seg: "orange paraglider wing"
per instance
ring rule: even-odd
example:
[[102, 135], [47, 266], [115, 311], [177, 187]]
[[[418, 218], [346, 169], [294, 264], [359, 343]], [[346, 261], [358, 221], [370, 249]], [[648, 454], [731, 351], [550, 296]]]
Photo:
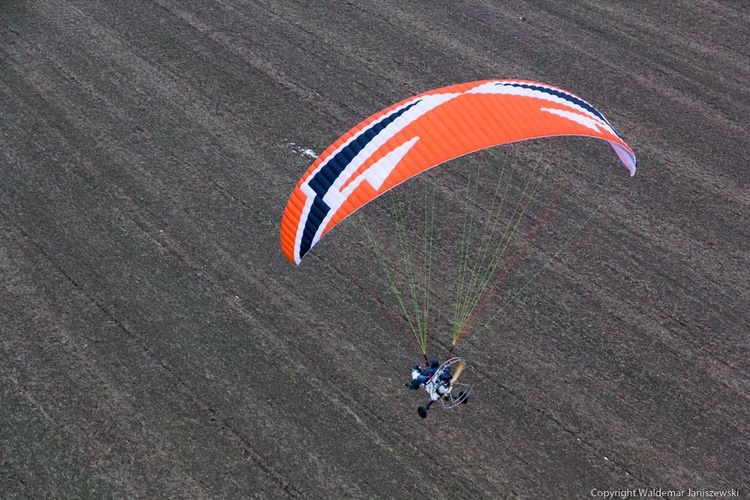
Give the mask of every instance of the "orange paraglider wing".
[[535, 138], [570, 135], [587, 136], [608, 141], [631, 174], [635, 175], [636, 161], [634, 153], [599, 111], [582, 99], [564, 90], [537, 82], [509, 80], [490, 80], [459, 84], [423, 93], [395, 104], [371, 116], [336, 140], [306, 171], [291, 194], [281, 221], [281, 248], [291, 262], [298, 264], [323, 235], [365, 204], [415, 175], [461, 155], [493, 146]]

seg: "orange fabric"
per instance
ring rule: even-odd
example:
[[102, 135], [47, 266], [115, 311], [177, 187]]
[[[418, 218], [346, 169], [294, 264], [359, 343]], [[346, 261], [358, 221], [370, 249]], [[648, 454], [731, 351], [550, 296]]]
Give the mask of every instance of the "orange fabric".
[[[611, 128], [600, 126], [595, 130], [567, 116], [578, 112], [568, 103], [557, 103], [552, 100], [526, 96], [491, 93], [463, 93], [488, 82], [465, 83], [427, 92], [393, 105], [368, 118], [339, 138], [313, 163], [301, 178], [291, 195], [281, 222], [281, 244], [283, 252], [291, 262], [295, 262], [295, 242], [298, 237], [304, 208], [309, 197], [300, 189], [312, 174], [350, 139], [369, 127], [376, 121], [420, 97], [451, 93], [462, 93], [426, 112], [406, 125], [369, 156], [339, 189], [344, 189], [385, 155], [411, 139], [419, 138], [398, 163], [377, 191], [367, 182], [361, 182], [342, 204], [322, 230], [322, 236], [363, 205], [404, 181], [430, 168], [467, 153], [494, 146], [528, 139], [552, 136], [575, 135], [599, 138], [620, 146], [632, 154], [632, 150]], [[572, 94], [550, 86], [533, 82], [515, 82], [541, 86], [545, 89], [558, 90], [573, 98]], [[587, 114], [579, 113], [584, 122]], [[631, 174], [635, 168], [634, 157]]]

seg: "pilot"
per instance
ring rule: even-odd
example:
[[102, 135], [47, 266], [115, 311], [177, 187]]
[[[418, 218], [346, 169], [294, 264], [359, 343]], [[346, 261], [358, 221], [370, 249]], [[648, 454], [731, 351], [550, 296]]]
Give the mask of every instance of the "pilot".
[[437, 371], [440, 365], [439, 361], [437, 359], [433, 359], [423, 368], [417, 365], [414, 366], [412, 370], [412, 379], [411, 383], [406, 383], [405, 386], [410, 389], [415, 390], [426, 383]]

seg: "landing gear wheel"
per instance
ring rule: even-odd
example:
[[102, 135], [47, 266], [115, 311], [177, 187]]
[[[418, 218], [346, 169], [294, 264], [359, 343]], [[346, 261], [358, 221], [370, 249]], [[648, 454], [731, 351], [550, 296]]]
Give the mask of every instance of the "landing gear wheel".
[[425, 418], [427, 417], [427, 408], [423, 406], [419, 406], [417, 410], [420, 417], [424, 419]]

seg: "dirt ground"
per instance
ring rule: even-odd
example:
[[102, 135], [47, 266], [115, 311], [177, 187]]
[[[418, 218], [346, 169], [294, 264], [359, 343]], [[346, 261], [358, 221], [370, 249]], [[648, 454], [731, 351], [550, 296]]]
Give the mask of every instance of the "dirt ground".
[[[746, 1], [604, 2], [511, 1], [353, 2], [158, 0], [146, 1], [2, 0], [0, 6], [0, 489], [3, 497], [378, 498], [593, 498], [645, 488], [661, 493], [711, 490], [750, 495], [750, 141], [750, 8]], [[359, 120], [400, 99], [442, 85], [488, 78], [522, 78], [547, 82], [583, 96], [602, 110], [637, 153], [640, 170], [631, 180], [604, 142], [572, 139], [560, 158], [582, 158], [597, 171], [579, 189], [603, 195], [604, 209], [571, 249], [487, 331], [465, 339], [460, 352], [474, 363], [475, 396], [468, 406], [418, 419], [414, 408], [422, 400], [402, 387], [419, 353], [399, 334], [391, 334], [356, 286], [345, 287], [323, 244], [297, 269], [279, 252], [279, 221], [289, 193], [312, 157]]]

